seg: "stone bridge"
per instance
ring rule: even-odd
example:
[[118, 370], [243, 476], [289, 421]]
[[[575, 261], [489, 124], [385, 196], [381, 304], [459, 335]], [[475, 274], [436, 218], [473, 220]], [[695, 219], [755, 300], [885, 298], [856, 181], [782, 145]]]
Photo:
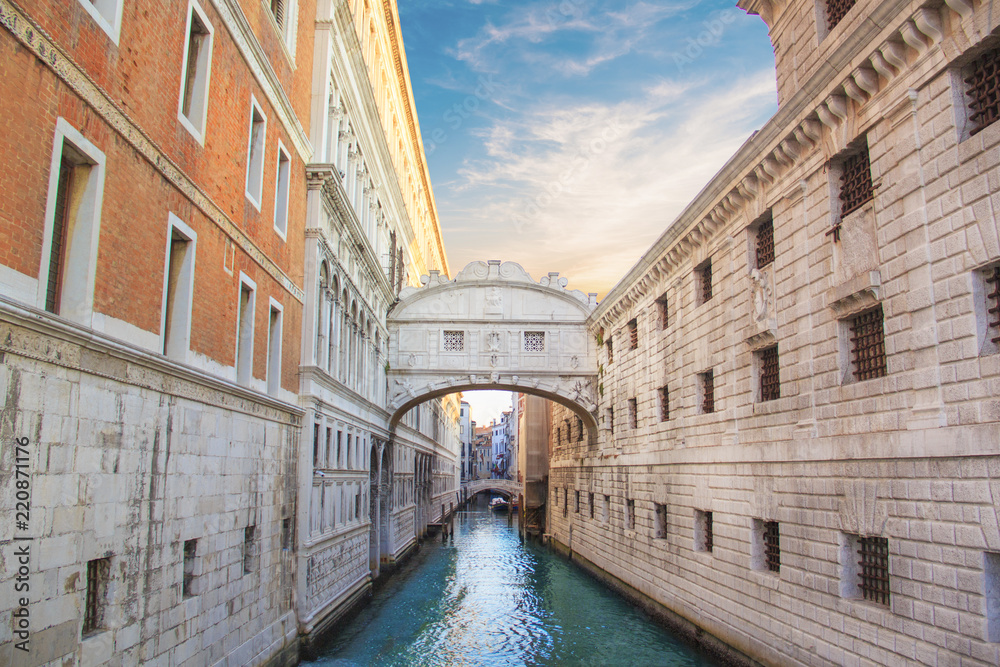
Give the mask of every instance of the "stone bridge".
[[513, 480], [495, 479], [483, 479], [466, 482], [462, 484], [462, 498], [469, 498], [478, 493], [486, 491], [498, 492], [507, 495], [511, 497], [515, 497], [522, 493], [524, 487], [519, 483]]
[[536, 283], [518, 263], [493, 261], [469, 263], [452, 281], [441, 277], [437, 270], [422, 279], [423, 287], [404, 289], [386, 318], [389, 332], [388, 367], [390, 430], [408, 410], [426, 400], [451, 393], [476, 390], [506, 390], [538, 395], [566, 406], [583, 419], [591, 445], [597, 442], [597, 344], [588, 333], [587, 319], [596, 306], [596, 295], [567, 289], [567, 280], [552, 272]]

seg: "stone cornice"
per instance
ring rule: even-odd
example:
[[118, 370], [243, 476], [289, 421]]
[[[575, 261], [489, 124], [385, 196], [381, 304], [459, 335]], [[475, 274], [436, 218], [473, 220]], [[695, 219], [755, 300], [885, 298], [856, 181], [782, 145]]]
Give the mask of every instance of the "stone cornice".
[[[773, 197], [771, 190], [791, 169], [811, 158], [819, 148], [825, 134], [837, 131], [848, 119], [853, 110], [851, 102], [861, 111], [865, 104], [893, 84], [894, 80], [944, 39], [941, 11], [954, 11], [959, 30], [967, 30], [963, 23], [973, 20], [971, 8], [965, 5], [966, 0], [950, 0], [946, 6], [922, 7], [900, 17], [898, 13], [911, 4], [906, 0], [888, 0], [881, 4], [855, 32], [845, 38], [813, 75], [761, 130], [753, 134], [661, 235], [640, 260], [605, 297], [592, 316], [592, 324], [609, 327], [646, 295], [650, 286], [688, 260], [696, 247], [706, 246], [720, 230], [732, 223], [753, 200]], [[894, 21], [898, 26], [889, 32], [885, 26]], [[915, 52], [916, 57], [907, 58], [908, 52]]]
[[[161, 393], [217, 406], [229, 410], [284, 423], [297, 427], [304, 412], [297, 406], [254, 391], [130, 344], [22, 304], [11, 301], [0, 295], [0, 352], [23, 357]], [[28, 334], [18, 336], [17, 329]]]
[[304, 293], [271, 258], [267, 256], [183, 170], [125, 113], [67, 53], [48, 36], [43, 29], [26, 16], [22, 10], [10, 0], [0, 0], [0, 23], [28, 50], [47, 66], [126, 142], [169, 182], [176, 188], [244, 252], [291, 295], [300, 302], [304, 301]]

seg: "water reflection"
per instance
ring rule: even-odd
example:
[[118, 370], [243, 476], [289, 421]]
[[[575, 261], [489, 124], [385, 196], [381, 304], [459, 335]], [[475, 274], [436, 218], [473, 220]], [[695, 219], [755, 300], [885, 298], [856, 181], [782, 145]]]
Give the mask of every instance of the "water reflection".
[[479, 665], [635, 665], [693, 666], [714, 664], [683, 645], [636, 610], [572, 566], [541, 547], [520, 544], [515, 527], [508, 527], [506, 519], [483, 510], [459, 513], [454, 537], [449, 542], [430, 541], [327, 645], [317, 665], [475, 666]]

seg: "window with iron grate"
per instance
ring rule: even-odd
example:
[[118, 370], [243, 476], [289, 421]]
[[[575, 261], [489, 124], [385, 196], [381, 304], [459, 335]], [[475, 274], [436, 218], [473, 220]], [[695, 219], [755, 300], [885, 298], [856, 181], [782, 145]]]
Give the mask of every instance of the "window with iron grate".
[[669, 311], [667, 295], [663, 293], [656, 301], [657, 312], [659, 325], [661, 329], [667, 329], [669, 325]]
[[590, 519], [595, 519], [595, 495], [592, 491], [589, 494], [589, 509]]
[[443, 331], [443, 349], [447, 352], [464, 352], [464, 331]]
[[577, 435], [576, 442], [583, 442], [584, 432], [584, 425], [582, 419], [579, 417], [577, 417]]
[[1000, 351], [1000, 265], [976, 271], [974, 277], [974, 292], [977, 296], [977, 303], [976, 312], [980, 354], [995, 354]]
[[760, 351], [758, 354], [759, 362], [759, 391], [760, 401], [770, 401], [780, 398], [779, 366], [778, 357], [778, 349], [776, 345]]
[[580, 491], [576, 490], [578, 491], [575, 491], [575, 505], [574, 512], [579, 514], [580, 510]]
[[696, 271], [698, 279], [698, 306], [711, 300], [713, 295], [712, 288], [712, 265], [710, 259], [698, 267]]
[[637, 399], [633, 398], [627, 399], [629, 415], [629, 427], [635, 430], [638, 426]]
[[670, 419], [669, 391], [667, 386], [663, 386], [658, 389], [660, 412], [660, 421], [666, 421]]
[[695, 510], [695, 551], [712, 552], [714, 546], [713, 523], [713, 513], [709, 511]]
[[756, 246], [755, 250], [756, 260], [756, 268], [761, 269], [773, 263], [775, 256], [774, 248], [773, 221], [769, 213], [767, 218], [759, 223], [756, 232]]
[[629, 321], [627, 325], [629, 333], [630, 343], [630, 349], [635, 351], [638, 347], [638, 333], [637, 320], [638, 319], [634, 318]]
[[889, 572], [889, 554], [887, 538], [879, 537], [860, 537], [858, 544], [859, 586], [863, 599], [887, 606], [890, 606]]
[[96, 633], [106, 628], [106, 613], [108, 598], [108, 587], [111, 576], [111, 567], [110, 558], [101, 558], [87, 562], [87, 587], [84, 618], [82, 628], [82, 636], [86, 637]]
[[667, 508], [666, 504], [654, 504], [655, 533], [655, 537], [659, 539], [667, 539]]
[[699, 374], [698, 373], [701, 397], [700, 408], [702, 414], [713, 413], [715, 409], [714, 384], [714, 372], [710, 370]]
[[609, 407], [606, 411], [606, 420], [607, 426], [609, 430], [613, 435], [614, 431], [614, 412], [613, 408]]
[[826, 0], [827, 31], [831, 31], [835, 28], [848, 12], [856, 3], [856, 0]]
[[524, 332], [524, 352], [545, 352], [545, 336], [544, 332]]
[[963, 77], [966, 88], [969, 110], [968, 119], [970, 123], [969, 136], [975, 135], [1000, 118], [1000, 49], [995, 49], [982, 55], [963, 70]]
[[184, 598], [191, 597], [197, 594], [195, 590], [196, 574], [197, 539], [194, 539], [185, 541], [183, 551], [183, 569], [182, 592]]
[[860, 208], [874, 197], [874, 191], [871, 174], [869, 155], [866, 140], [862, 140], [865, 142], [862, 150], [844, 159], [841, 165], [839, 200], [841, 204], [841, 219]]
[[257, 544], [257, 530], [255, 525], [245, 527], [243, 551], [243, 570], [244, 574], [248, 574], [256, 569]]
[[635, 530], [635, 503], [634, 499], [626, 499], [626, 525], [628, 530]]
[[780, 534], [778, 522], [772, 521], [766, 521], [763, 526], [763, 538], [764, 554], [766, 569], [773, 572], [780, 572]]
[[852, 367], [852, 373], [857, 382], [885, 376], [887, 371], [884, 336], [883, 311], [881, 304], [876, 308], [868, 311], [852, 318], [849, 323]]

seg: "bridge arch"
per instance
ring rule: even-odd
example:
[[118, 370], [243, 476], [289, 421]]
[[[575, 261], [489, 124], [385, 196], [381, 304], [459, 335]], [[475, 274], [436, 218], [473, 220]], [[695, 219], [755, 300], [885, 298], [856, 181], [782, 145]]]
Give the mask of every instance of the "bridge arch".
[[424, 401], [455, 392], [478, 390], [505, 390], [537, 395], [567, 406], [583, 420], [592, 446], [597, 440], [597, 343], [588, 333], [587, 320], [597, 304], [596, 295], [567, 289], [568, 280], [552, 272], [536, 283], [519, 264], [494, 260], [469, 263], [452, 281], [442, 277], [437, 270], [422, 278], [422, 288], [404, 288], [386, 317], [389, 341], [387, 374], [391, 432], [406, 412]]

